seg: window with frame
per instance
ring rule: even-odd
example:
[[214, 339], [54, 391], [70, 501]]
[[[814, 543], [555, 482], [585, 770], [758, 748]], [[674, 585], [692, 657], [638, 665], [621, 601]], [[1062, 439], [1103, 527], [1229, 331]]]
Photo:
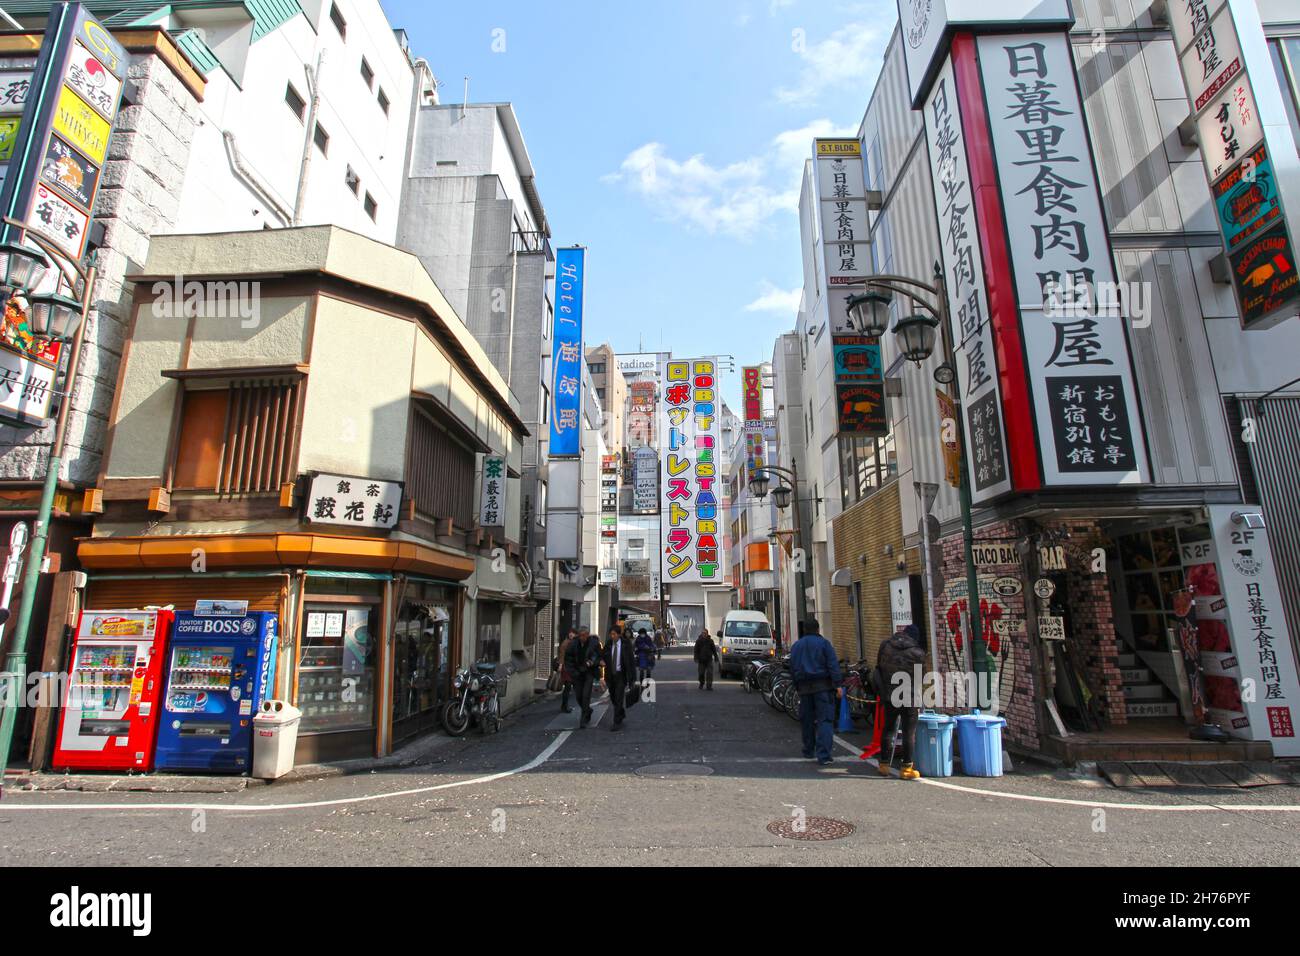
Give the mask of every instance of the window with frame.
[[363, 204], [365, 213], [372, 221], [376, 220], [377, 214], [377, 204], [372, 195], [366, 192]]
[[317, 121], [313, 135], [313, 140], [315, 144], [321, 151], [323, 155], [328, 156], [328, 150], [330, 137], [321, 124]]
[[375, 74], [366, 58], [362, 55], [360, 63], [360, 73], [364, 82], [368, 88], [373, 89], [374, 85]]
[[170, 489], [232, 494], [272, 492], [294, 478], [297, 440], [303, 390], [301, 376], [290, 377], [238, 379], [224, 386], [181, 388], [179, 422], [174, 443], [168, 485]]
[[288, 106], [298, 119], [302, 122], [305, 118], [306, 112], [306, 101], [298, 92], [291, 83], [286, 84], [285, 101]]
[[329, 17], [337, 30], [341, 38], [346, 39], [347, 26], [347, 22], [336, 3], [332, 3], [330, 8]]
[[360, 184], [360, 180], [359, 176], [350, 165], [347, 165], [345, 175], [345, 183], [350, 190], [355, 194], [359, 194]]
[[476, 452], [451, 434], [449, 428], [420, 403], [412, 403], [408, 460], [406, 468], [406, 493], [414, 503], [417, 514], [433, 519], [451, 518], [457, 526], [468, 529], [474, 525], [473, 503], [475, 499]]
[[385, 115], [389, 114], [390, 104], [390, 100], [381, 86], [378, 92], [377, 100], [378, 104]]

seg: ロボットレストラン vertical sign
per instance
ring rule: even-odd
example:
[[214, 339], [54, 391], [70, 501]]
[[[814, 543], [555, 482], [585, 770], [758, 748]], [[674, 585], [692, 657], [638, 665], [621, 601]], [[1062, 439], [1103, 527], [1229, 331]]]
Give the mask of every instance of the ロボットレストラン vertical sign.
[[548, 452], [550, 457], [579, 457], [581, 449], [583, 341], [582, 336], [585, 248], [567, 246], [556, 251], [555, 302], [551, 380], [551, 414]]
[[719, 398], [716, 363], [712, 358], [667, 361], [661, 368], [662, 504], [661, 539], [668, 583], [709, 583], [722, 581], [721, 550], [719, 544], [718, 472]]

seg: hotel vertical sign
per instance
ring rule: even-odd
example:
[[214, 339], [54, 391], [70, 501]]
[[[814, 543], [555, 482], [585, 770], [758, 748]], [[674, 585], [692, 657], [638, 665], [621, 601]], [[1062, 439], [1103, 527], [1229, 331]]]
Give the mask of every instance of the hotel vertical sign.
[[1254, 0], [1181, 0], [1168, 5], [1170, 24], [1201, 151], [1244, 329], [1266, 328], [1298, 313], [1300, 306], [1300, 272], [1297, 268], [1295, 234], [1285, 210], [1300, 210], [1300, 167], [1283, 99]]
[[549, 443], [548, 455], [552, 458], [579, 457], [581, 452], [582, 412], [582, 371], [584, 362], [582, 329], [585, 250], [580, 247], [567, 247], [556, 250], [555, 303], [551, 376]]

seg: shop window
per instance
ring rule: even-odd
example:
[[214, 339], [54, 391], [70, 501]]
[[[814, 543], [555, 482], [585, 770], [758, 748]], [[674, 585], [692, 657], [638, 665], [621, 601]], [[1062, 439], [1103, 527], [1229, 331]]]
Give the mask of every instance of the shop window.
[[300, 734], [369, 729], [374, 726], [376, 690], [375, 667], [378, 615], [376, 606], [327, 603], [313, 603], [309, 600], [304, 609], [302, 638], [300, 644], [297, 705], [302, 712]]
[[293, 476], [295, 469], [293, 442], [296, 436], [301, 380], [273, 382], [250, 380], [234, 382], [224, 389], [185, 389], [181, 394], [180, 426], [174, 451], [170, 488], [209, 491], [217, 493], [273, 492]]
[[436, 723], [438, 707], [447, 699], [454, 601], [450, 588], [408, 583], [395, 627], [393, 657], [394, 680], [393, 693], [393, 719], [396, 734], [403, 732], [395, 726], [402, 721], [410, 721], [411, 732]]
[[433, 518], [451, 518], [463, 529], [474, 525], [473, 507], [476, 493], [475, 481], [476, 453], [451, 436], [445, 427], [423, 408], [417, 405], [412, 408], [410, 451], [406, 472], [407, 493], [414, 502], [417, 512]]

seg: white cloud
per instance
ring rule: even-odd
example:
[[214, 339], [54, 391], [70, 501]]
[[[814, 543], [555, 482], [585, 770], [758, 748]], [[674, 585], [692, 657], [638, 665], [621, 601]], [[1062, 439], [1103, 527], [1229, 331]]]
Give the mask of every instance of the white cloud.
[[764, 279], [760, 284], [760, 296], [743, 307], [746, 312], [769, 312], [778, 313], [788, 316], [798, 312], [802, 291], [799, 287], [791, 290], [784, 290]]
[[769, 16], [775, 16], [779, 10], [794, 6], [795, 0], [770, 0], [769, 9]]
[[840, 90], [862, 90], [860, 98], [864, 100], [881, 66], [884, 41], [892, 27], [895, 12], [882, 16], [882, 24], [855, 22], [842, 27], [820, 42], [811, 44], [800, 33], [794, 37], [794, 52], [804, 61], [799, 79], [793, 87], [780, 87], [774, 92], [778, 101], [790, 104], [815, 102], [827, 90], [833, 87]]
[[811, 154], [811, 140], [818, 136], [844, 135], [852, 131], [838, 129], [827, 119], [818, 119], [799, 129], [785, 131], [774, 137], [765, 153], [725, 165], [712, 165], [700, 153], [681, 160], [671, 157], [663, 143], [649, 142], [627, 154], [618, 171], [604, 176], [603, 181], [624, 184], [663, 219], [682, 223], [711, 235], [721, 234], [748, 240], [776, 213], [797, 211], [802, 161]]

